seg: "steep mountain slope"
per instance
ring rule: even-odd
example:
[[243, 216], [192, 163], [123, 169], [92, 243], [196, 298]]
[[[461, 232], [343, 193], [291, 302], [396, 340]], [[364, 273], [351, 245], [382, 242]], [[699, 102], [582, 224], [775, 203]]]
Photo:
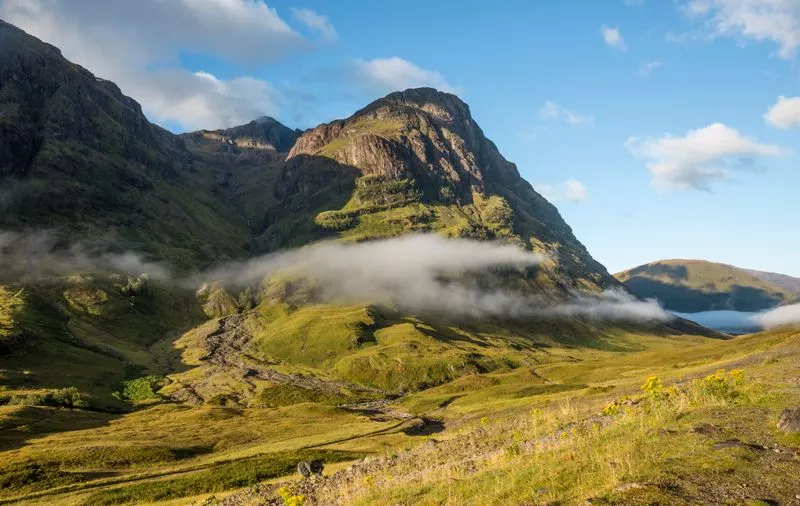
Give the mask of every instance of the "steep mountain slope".
[[789, 299], [793, 293], [762, 278], [747, 270], [728, 265], [699, 260], [664, 260], [644, 265], [616, 274], [617, 278], [634, 294], [643, 298], [657, 298], [667, 309], [686, 313], [715, 310], [758, 311], [773, 307]]
[[212, 168], [198, 164], [181, 139], [146, 120], [138, 103], [122, 94], [115, 84], [96, 77], [86, 70], [65, 60], [58, 50], [0, 20], [0, 228], [59, 230], [74, 240], [81, 239], [140, 251], [183, 266], [207, 263], [219, 255], [238, 256], [244, 253], [248, 238], [247, 230], [233, 208], [212, 192], [219, 176]]
[[[433, 231], [450, 236], [509, 240], [549, 255], [552, 261], [546, 268], [547, 279], [539, 279], [550, 286], [598, 289], [618, 284], [589, 254], [553, 206], [520, 177], [515, 165], [505, 160], [471, 117], [469, 107], [456, 96], [426, 88], [393, 93], [372, 103], [349, 118], [322, 125], [303, 134], [291, 150], [277, 190], [292, 207], [314, 209], [316, 226], [346, 240], [358, 240], [395, 235], [412, 231]], [[328, 210], [316, 204], [321, 194]], [[343, 186], [353, 189], [342, 194]], [[262, 237], [271, 237], [268, 229]]]

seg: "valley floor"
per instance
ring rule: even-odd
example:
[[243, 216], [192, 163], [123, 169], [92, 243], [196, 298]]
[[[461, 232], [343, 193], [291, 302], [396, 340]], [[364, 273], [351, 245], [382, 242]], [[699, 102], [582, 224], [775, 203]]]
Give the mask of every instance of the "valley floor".
[[[0, 476], [0, 504], [192, 504], [495, 504], [800, 504], [800, 436], [781, 433], [775, 427], [783, 408], [800, 406], [800, 332], [785, 330], [739, 337], [728, 341], [686, 337], [636, 337], [637, 349], [621, 341], [609, 350], [563, 347], [551, 349], [539, 366], [465, 376], [446, 384], [396, 399], [345, 406], [303, 403], [277, 408], [198, 406], [152, 401], [127, 414], [31, 406], [0, 406], [0, 444], [3, 472]], [[299, 460], [325, 460], [325, 477], [302, 481], [293, 473]]]

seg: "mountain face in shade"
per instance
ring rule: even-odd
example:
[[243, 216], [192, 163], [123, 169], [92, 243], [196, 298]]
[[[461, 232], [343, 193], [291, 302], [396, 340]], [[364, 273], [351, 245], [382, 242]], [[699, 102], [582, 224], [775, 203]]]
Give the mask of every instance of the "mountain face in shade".
[[718, 310], [759, 311], [776, 306], [790, 299], [792, 292], [748, 270], [728, 265], [699, 260], [664, 260], [644, 265], [616, 274], [617, 278], [636, 296], [644, 298], [657, 298], [667, 309], [687, 313]]
[[140, 251], [157, 258], [188, 266], [208, 262], [217, 255], [238, 256], [246, 253], [247, 231], [230, 205], [212, 193], [217, 178], [213, 169], [199, 164], [182, 139], [148, 121], [137, 102], [121, 93], [117, 86], [64, 59], [59, 50], [4, 22], [0, 22], [0, 229], [47, 230], [67, 238]]
[[203, 130], [183, 135], [184, 138], [195, 139], [200, 138], [221, 143], [220, 149], [234, 152], [249, 149], [255, 149], [283, 153], [289, 152], [302, 131], [290, 129], [271, 117], [264, 116], [247, 124], [226, 129], [214, 130]]
[[326, 239], [363, 240], [415, 232], [433, 232], [451, 236], [512, 241], [548, 255], [549, 260], [536, 275], [536, 283], [546, 288], [597, 290], [618, 284], [598, 262], [594, 261], [553, 206], [520, 177], [515, 165], [505, 160], [471, 116], [469, 107], [455, 95], [424, 88], [392, 93], [348, 117], [301, 133], [267, 117], [233, 128], [176, 135], [148, 122], [139, 106], [113, 84], [64, 59], [58, 50], [6, 23], [0, 25], [0, 176], [2, 183], [0, 226], [6, 229], [48, 229], [62, 232], [72, 240], [85, 240], [140, 251], [154, 259], [187, 267], [200, 267], [225, 258], [246, 256]]

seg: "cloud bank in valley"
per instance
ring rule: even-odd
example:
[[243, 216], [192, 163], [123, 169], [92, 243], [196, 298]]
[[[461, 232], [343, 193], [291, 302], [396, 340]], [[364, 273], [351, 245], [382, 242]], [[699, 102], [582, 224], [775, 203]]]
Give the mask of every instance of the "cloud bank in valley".
[[154, 279], [166, 280], [170, 278], [169, 270], [160, 264], [148, 262], [140, 255], [131, 251], [111, 252], [104, 248], [81, 243], [67, 243], [56, 234], [44, 231], [25, 233], [4, 231], [0, 231], [0, 277], [20, 277], [24, 279], [33, 279], [55, 275], [66, 275], [78, 271], [90, 271], [94, 270], [109, 271], [131, 275], [146, 273]]
[[[211, 269], [190, 275], [172, 275], [165, 266], [147, 261], [140, 255], [132, 252], [112, 253], [82, 244], [65, 244], [49, 232], [26, 233], [0, 232], [0, 264], [7, 275], [15, 275], [27, 279], [85, 271], [103, 271], [137, 275], [146, 272], [151, 278], [178, 284], [187, 288], [196, 288], [206, 282], [219, 282], [236, 290], [258, 284], [267, 278], [278, 276], [308, 282], [319, 302], [381, 304], [416, 313], [435, 313], [453, 317], [542, 318], [579, 318], [595, 320], [636, 321], [666, 321], [673, 317], [653, 301], [640, 301], [620, 289], [599, 294], [534, 294], [510, 288], [502, 280], [503, 276], [514, 277], [515, 271], [538, 266], [545, 260], [544, 256], [524, 250], [515, 244], [444, 238], [436, 235], [408, 235], [389, 239], [357, 243], [324, 242], [297, 249], [282, 251], [243, 261], [226, 262]], [[488, 270], [498, 272], [500, 276], [480, 276]]]
[[783, 326], [800, 325], [800, 303], [779, 307], [753, 317], [754, 320], [765, 328], [773, 328]]
[[243, 262], [229, 263], [205, 273], [195, 280], [220, 280], [226, 283], [241, 286], [256, 283], [265, 278], [279, 273], [309, 280], [318, 288], [321, 298], [327, 302], [372, 303], [388, 305], [411, 311], [475, 317], [578, 317], [604, 320], [665, 321], [673, 317], [653, 301], [639, 301], [623, 291], [610, 291], [596, 296], [576, 295], [566, 302], [549, 301], [540, 295], [531, 295], [499, 286], [486, 287], [468, 274], [499, 267], [521, 268], [539, 265], [545, 257], [523, 250], [514, 244], [502, 244], [459, 239], [447, 239], [434, 235], [409, 235], [391, 239], [352, 244], [325, 243], [268, 255]]

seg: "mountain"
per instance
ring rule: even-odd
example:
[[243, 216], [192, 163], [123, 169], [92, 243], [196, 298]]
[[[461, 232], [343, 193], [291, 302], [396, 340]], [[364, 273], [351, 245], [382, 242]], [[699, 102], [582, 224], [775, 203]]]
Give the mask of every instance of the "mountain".
[[636, 267], [614, 275], [635, 295], [642, 298], [656, 298], [669, 310], [686, 313], [717, 310], [756, 311], [765, 310], [780, 304], [789, 299], [793, 292], [780, 285], [773, 283], [766, 277], [748, 270], [728, 265], [699, 260], [664, 260]]
[[427, 88], [394, 93], [367, 106], [349, 118], [320, 126], [301, 135], [268, 117], [235, 128], [176, 136], [146, 121], [138, 104], [112, 84], [65, 60], [58, 50], [5, 23], [0, 26], [1, 130], [0, 158], [3, 193], [0, 226], [6, 229], [49, 229], [64, 232], [72, 240], [90, 240], [141, 252], [156, 260], [194, 268], [228, 257], [241, 257], [333, 237], [355, 241], [416, 231], [431, 231], [453, 236], [508, 239], [551, 255], [547, 284], [598, 289], [617, 283], [587, 252], [554, 208], [520, 177], [514, 165], [504, 159], [472, 119], [468, 106], [455, 96]]
[[234, 208], [213, 192], [221, 177], [219, 170], [200, 164], [181, 138], [147, 121], [138, 103], [122, 94], [117, 86], [64, 59], [59, 50], [0, 20], [0, 227], [7, 230], [48, 230], [70, 238], [123, 249], [131, 249], [184, 266], [207, 263], [221, 256], [242, 256], [246, 251], [249, 233]]
[[[721, 335], [681, 320], [664, 325], [647, 319], [634, 323], [554, 316], [533, 318], [452, 314], [321, 297], [315, 284], [279, 272], [237, 285], [204, 273], [211, 267], [325, 239], [345, 244], [418, 233], [504, 242], [547, 255], [541, 266], [494, 269], [444, 281], [482, 288], [492, 296], [509, 290], [559, 304], [621, 285], [586, 250], [552, 204], [535, 192], [483, 133], [460, 98], [425, 87], [392, 93], [345, 118], [299, 133], [268, 117], [233, 128], [175, 135], [146, 121], [140, 106], [111, 83], [64, 59], [58, 50], [6, 23], [0, 23], [0, 261], [0, 461], [0, 500], [37, 497], [54, 491], [83, 494], [73, 504], [145, 503], [239, 488], [293, 471], [299, 460], [356, 458], [384, 444], [404, 444], [445, 426], [436, 414], [452, 405], [455, 414], [524, 406], [570, 392], [595, 396], [607, 391], [612, 377], [589, 379], [584, 364], [605, 364], [630, 353], [713, 345]], [[51, 257], [72, 260], [58, 270], [50, 265]], [[625, 378], [645, 367], [631, 360]], [[358, 266], [362, 256], [342, 260]]]
[[790, 293], [800, 295], [800, 278], [789, 276], [784, 274], [753, 270], [745, 270], [763, 281], [770, 283]]
[[[302, 134], [289, 154], [279, 190], [293, 206], [304, 207], [312, 205], [307, 197], [309, 193], [330, 195], [330, 203], [324, 211], [320, 207], [314, 218], [315, 225], [347, 240], [360, 240], [409, 232], [437, 232], [446, 236], [511, 240], [533, 250], [548, 254], [554, 261], [547, 268], [551, 285], [597, 289], [618, 285], [605, 268], [592, 258], [553, 206], [520, 177], [515, 165], [505, 160], [471, 116], [469, 107], [456, 96], [426, 87], [393, 93], [374, 102], [348, 118], [319, 126]], [[344, 186], [350, 189], [343, 195], [335, 189]], [[331, 174], [322, 182], [320, 173]]]

